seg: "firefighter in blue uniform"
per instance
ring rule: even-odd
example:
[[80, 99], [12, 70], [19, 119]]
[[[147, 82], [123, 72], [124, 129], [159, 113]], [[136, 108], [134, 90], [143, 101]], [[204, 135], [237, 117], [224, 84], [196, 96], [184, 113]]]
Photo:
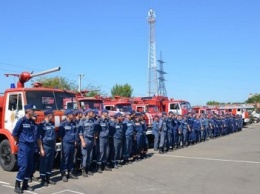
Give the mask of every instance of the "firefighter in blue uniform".
[[176, 132], [176, 139], [177, 137], [176, 142], [176, 148], [180, 148], [181, 144], [182, 134], [182, 132], [179, 127], [180, 127], [182, 119], [182, 116], [181, 115], [177, 115], [176, 119], [174, 121], [174, 126], [175, 124], [174, 129]]
[[196, 115], [193, 121], [192, 130], [192, 135], [193, 141], [192, 143], [196, 142], [197, 143], [198, 143], [200, 139], [199, 136], [200, 136], [201, 124], [200, 120], [199, 115]]
[[115, 120], [111, 123], [111, 127], [113, 136], [114, 150], [114, 159], [113, 157], [114, 168], [117, 169], [117, 168], [122, 166], [120, 162], [122, 155], [123, 143], [124, 129], [122, 121], [122, 114], [120, 113], [115, 113], [115, 115], [113, 116]]
[[[35, 173], [37, 169], [39, 169], [40, 156], [39, 152], [39, 148], [37, 142], [37, 129], [38, 127], [36, 123], [35, 123], [35, 135], [34, 150], [34, 155], [33, 170], [30, 177], [29, 182], [32, 182], [32, 180], [37, 181], [38, 181], [38, 178], [36, 177], [34, 177], [34, 173]], [[36, 122], [37, 118], [38, 115], [34, 113], [33, 117], [31, 118]]]
[[141, 159], [143, 159], [143, 155], [145, 147], [145, 140], [143, 127], [141, 121], [141, 116], [142, 118], [141, 112], [140, 114], [139, 112], [135, 114], [135, 121], [134, 119], [135, 125], [134, 124], [136, 133], [137, 149], [137, 153], [139, 157], [138, 156], [139, 161]]
[[99, 144], [99, 134], [98, 136], [99, 128], [98, 130], [99, 126], [97, 124], [99, 119], [100, 119], [99, 113], [98, 109], [92, 109], [93, 111], [93, 115], [94, 113], [93, 117], [95, 125], [94, 144], [93, 142], [93, 144], [92, 159], [90, 167], [90, 171], [91, 171], [95, 172], [98, 167], [97, 160], [98, 162], [99, 153], [100, 149]]
[[38, 129], [38, 135], [37, 140], [40, 152], [40, 169], [41, 185], [44, 186], [48, 186], [48, 184], [56, 184], [54, 181], [50, 180], [50, 177], [53, 165], [55, 154], [56, 135], [54, 123], [51, 122], [51, 121], [53, 117], [53, 110], [51, 109], [47, 109], [49, 110], [44, 111], [45, 119], [39, 124]]
[[142, 114], [140, 121], [142, 125], [143, 129], [143, 133], [144, 143], [143, 147], [144, 147], [142, 152], [141, 154], [141, 158], [142, 158], [146, 159], [147, 157], [147, 153], [149, 146], [149, 144], [148, 139], [146, 135], [147, 129], [147, 127], [145, 119], [146, 114], [145, 112], [141, 112], [141, 116]]
[[206, 121], [207, 123], [206, 116], [205, 115], [201, 115], [200, 122], [201, 120], [201, 132], [200, 137], [201, 141], [206, 141], [207, 133], [207, 126], [205, 125], [207, 125]]
[[172, 122], [173, 126], [173, 144], [175, 148], [178, 148], [179, 146], [179, 132], [178, 130], [179, 126], [178, 115], [174, 114], [173, 117], [172, 121], [174, 122]]
[[97, 122], [99, 130], [99, 152], [97, 164], [98, 164], [98, 172], [102, 174], [102, 170], [108, 171], [112, 171], [111, 170], [107, 165], [107, 161], [109, 156], [110, 147], [109, 146], [110, 123], [111, 122], [108, 116], [108, 110], [104, 109], [103, 109], [101, 113], [102, 114], [100, 119]]
[[179, 127], [179, 131], [180, 129], [182, 136], [181, 134], [182, 139], [181, 137], [182, 144], [182, 147], [186, 147], [188, 144], [188, 133], [190, 130], [190, 128], [188, 122], [187, 116], [183, 116], [185, 117], [183, 118]]
[[[16, 124], [13, 130], [12, 135], [17, 143], [18, 143], [18, 164], [19, 170], [16, 177], [15, 190], [13, 190], [17, 193], [23, 193], [23, 190], [26, 190], [33, 191], [34, 189], [28, 185], [28, 181], [32, 172], [33, 168], [34, 153], [35, 135], [35, 122], [30, 118], [32, 118], [34, 114], [33, 105], [29, 104], [24, 106], [25, 112], [25, 116], [19, 119]], [[23, 182], [22, 189], [20, 185], [22, 181]]]
[[209, 130], [210, 126], [209, 125], [209, 116], [207, 115], [205, 115], [204, 120], [204, 126], [206, 135], [205, 133], [205, 139], [208, 140], [209, 140], [209, 132], [210, 134]]
[[211, 115], [209, 115], [208, 120], [209, 125], [208, 130], [208, 137], [210, 140], [213, 136], [214, 124], [213, 116]]
[[238, 130], [241, 131], [243, 127], [243, 119], [242, 115], [239, 115], [239, 126]]
[[74, 120], [76, 127], [76, 148], [74, 158], [74, 171], [75, 173], [81, 171], [81, 156], [82, 158], [81, 149], [81, 142], [79, 136], [79, 125], [83, 115], [83, 111], [81, 110], [77, 110], [74, 112], [75, 116], [75, 120]]
[[[62, 177], [62, 181], [64, 182], [68, 182], [68, 178], [74, 179], [78, 179], [78, 177], [72, 173], [73, 171], [73, 167], [74, 157], [76, 142], [76, 136], [77, 132], [76, 127], [74, 120], [74, 111], [70, 109], [65, 110], [66, 119], [61, 122], [59, 129], [58, 136], [61, 141], [62, 144], [61, 149], [61, 159], [60, 170]], [[69, 174], [66, 174], [66, 170], [67, 172]]]
[[157, 151], [158, 151], [159, 145], [160, 132], [159, 129], [159, 116], [157, 115], [156, 114], [153, 122], [152, 130], [154, 137], [154, 150]]
[[[175, 142], [173, 142], [174, 136], [174, 132], [175, 128], [173, 126], [174, 121], [175, 123], [174, 117], [173, 119], [174, 114], [171, 110], [168, 114], [168, 117], [166, 122], [168, 123], [166, 123], [167, 127], [167, 150], [169, 151], [173, 151], [174, 145]], [[174, 126], [176, 126], [175, 124]]]
[[218, 115], [214, 115], [213, 121], [214, 119], [214, 125], [213, 136], [214, 138], [218, 137], [220, 125], [220, 122], [218, 117], [220, 117]]
[[233, 117], [233, 132], [236, 132], [237, 131], [237, 127], [236, 116], [235, 115], [231, 116]]
[[134, 128], [134, 119], [135, 111], [133, 110], [126, 114], [126, 118], [123, 123], [124, 124], [125, 132], [125, 154], [124, 152], [125, 158], [125, 164], [131, 163], [131, 161], [129, 159], [132, 154], [133, 146]]
[[86, 117], [80, 121], [79, 130], [79, 136], [81, 141], [82, 151], [82, 166], [81, 164], [82, 169], [82, 173], [83, 177], [88, 177], [88, 175], [93, 175], [93, 174], [90, 170], [90, 166], [92, 161], [93, 153], [93, 147], [95, 139], [95, 134], [96, 130], [94, 117], [94, 113], [92, 109], [88, 109], [84, 112], [86, 116]]
[[191, 142], [192, 144], [193, 139], [192, 134], [193, 136], [192, 129], [193, 121], [193, 117], [191, 113], [188, 113], [187, 121], [189, 126], [189, 130], [187, 136], [187, 141], [189, 146], [190, 144]]
[[159, 152], [161, 154], [165, 153], [164, 152], [165, 141], [166, 141], [168, 131], [167, 133], [167, 113], [165, 112], [162, 113], [162, 118], [160, 120], [159, 125], [160, 137]]

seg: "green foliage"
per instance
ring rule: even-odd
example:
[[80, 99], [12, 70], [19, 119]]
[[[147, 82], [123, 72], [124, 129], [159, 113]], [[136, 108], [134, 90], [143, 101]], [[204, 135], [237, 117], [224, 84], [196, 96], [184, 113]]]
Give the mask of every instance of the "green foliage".
[[222, 103], [214, 101], [213, 101], [209, 101], [208, 100], [207, 105], [220, 105]]
[[116, 85], [115, 84], [111, 90], [111, 94], [113, 97], [118, 96], [127, 97], [131, 97], [133, 92], [133, 90], [131, 86], [132, 85], [126, 84], [123, 85], [117, 84]]
[[249, 103], [260, 103], [260, 93], [259, 95], [255, 95], [250, 98], [245, 102]]
[[97, 86], [91, 85], [93, 84], [89, 84], [82, 90], [88, 91], [90, 91], [85, 94], [86, 97], [93, 97], [98, 95], [103, 96], [107, 96], [107, 93], [101, 90], [101, 88]]
[[56, 76], [54, 77], [41, 77], [35, 80], [36, 82], [40, 82], [44, 87], [48, 87], [53, 88], [63, 89], [75, 91], [77, 90], [77, 86], [76, 86], [75, 82], [73, 82], [67, 78], [60, 76]]

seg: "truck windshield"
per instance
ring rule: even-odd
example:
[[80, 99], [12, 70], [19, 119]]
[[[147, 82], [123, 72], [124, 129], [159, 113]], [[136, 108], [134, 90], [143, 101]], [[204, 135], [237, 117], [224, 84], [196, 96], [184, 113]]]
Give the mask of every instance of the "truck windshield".
[[124, 112], [128, 112], [132, 111], [132, 109], [131, 104], [117, 104], [115, 107], [116, 111]]
[[80, 105], [82, 109], [86, 109], [90, 108], [91, 109], [95, 109], [102, 110], [103, 106], [103, 102], [101, 100], [85, 99], [84, 100], [80, 100]]
[[186, 110], [191, 111], [191, 106], [189, 102], [181, 102], [180, 104], [181, 108]]
[[55, 110], [62, 110], [67, 108], [66, 104], [66, 100], [71, 99], [70, 102], [76, 101], [75, 100], [75, 94], [66, 92], [54, 91], [27, 91], [26, 94], [27, 104], [31, 104], [35, 106], [36, 108], [36, 110], [43, 110], [51, 108]]
[[158, 107], [154, 105], [148, 105], [147, 108], [147, 112], [150, 113], [154, 113], [159, 112]]

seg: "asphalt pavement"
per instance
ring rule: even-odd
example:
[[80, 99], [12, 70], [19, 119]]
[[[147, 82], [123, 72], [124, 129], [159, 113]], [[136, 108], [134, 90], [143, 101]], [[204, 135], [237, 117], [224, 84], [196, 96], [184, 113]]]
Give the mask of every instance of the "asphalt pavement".
[[[109, 194], [149, 194], [155, 193], [174, 194], [260, 194], [260, 124], [252, 124], [243, 129], [243, 131], [226, 136], [207, 141], [187, 148], [177, 150], [163, 154], [159, 154], [151, 149], [149, 152], [151, 156], [150, 158], [124, 166], [118, 169], [114, 169], [110, 172], [97, 173], [90, 177], [85, 178], [80, 175], [78, 180], [70, 180], [66, 183], [61, 182], [59, 171], [54, 172], [55, 176], [52, 178], [58, 183], [54, 186], [40, 187], [39, 182], [34, 182], [30, 184], [36, 190], [32, 192], [25, 191], [24, 193], [39, 194], [100, 194], [104, 193]], [[0, 169], [0, 194], [13, 193], [15, 178], [17, 172], [6, 172]]]

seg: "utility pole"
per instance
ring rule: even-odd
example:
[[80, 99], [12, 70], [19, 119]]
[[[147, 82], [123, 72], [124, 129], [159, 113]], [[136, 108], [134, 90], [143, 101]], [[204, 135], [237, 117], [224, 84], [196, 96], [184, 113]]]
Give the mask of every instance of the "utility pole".
[[78, 90], [78, 92], [81, 92], [82, 79], [84, 76], [84, 74], [80, 74], [78, 75], [79, 79]]

